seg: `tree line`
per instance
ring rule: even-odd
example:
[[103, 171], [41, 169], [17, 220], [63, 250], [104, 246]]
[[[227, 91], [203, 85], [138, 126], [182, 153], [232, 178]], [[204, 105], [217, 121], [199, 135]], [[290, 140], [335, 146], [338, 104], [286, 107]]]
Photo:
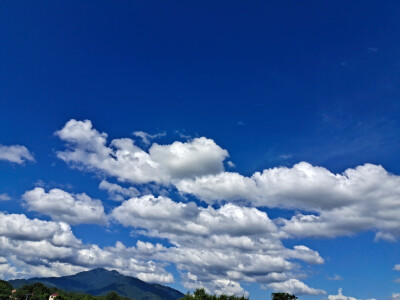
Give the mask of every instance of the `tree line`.
[[[95, 296], [81, 293], [67, 292], [54, 287], [48, 287], [43, 284], [38, 282], [30, 285], [25, 285], [20, 288], [12, 295], [13, 287], [9, 282], [0, 279], [0, 300], [9, 300], [11, 294], [11, 299], [48, 300], [50, 295], [57, 293], [56, 300], [132, 300], [129, 298], [120, 296], [115, 292], [113, 291], [104, 296]], [[204, 288], [195, 290], [192, 294], [188, 292], [181, 300], [250, 300], [242, 295], [241, 297], [222, 295], [217, 296], [208, 294]], [[272, 300], [297, 300], [298, 298], [294, 295], [286, 293], [272, 293], [271, 296]]]
[[129, 298], [123, 297], [119, 295], [115, 292], [110, 292], [104, 296], [94, 296], [82, 293], [68, 292], [52, 287], [48, 287], [43, 284], [38, 282], [33, 284], [25, 285], [20, 288], [14, 293], [12, 294], [13, 288], [11, 284], [6, 281], [0, 280], [0, 300], [7, 300], [12, 299], [27, 300], [25, 299], [34, 300], [48, 300], [50, 295], [54, 294], [58, 294], [55, 300], [130, 300]]

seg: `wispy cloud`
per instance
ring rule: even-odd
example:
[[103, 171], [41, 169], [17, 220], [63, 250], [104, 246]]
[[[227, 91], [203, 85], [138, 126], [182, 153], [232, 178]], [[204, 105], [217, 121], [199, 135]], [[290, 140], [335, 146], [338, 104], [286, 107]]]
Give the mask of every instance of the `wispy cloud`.
[[1, 195], [0, 193], [0, 201], [7, 201], [11, 200], [11, 196], [10, 198], [6, 193], [2, 193]]
[[160, 133], [154, 134], [150, 134], [143, 131], [134, 131], [133, 134], [134, 135], [142, 139], [143, 143], [147, 145], [150, 145], [152, 140], [157, 138], [166, 136], [166, 132], [165, 131]]
[[335, 275], [331, 277], [329, 276], [328, 275], [327, 279], [333, 281], [338, 281], [343, 280], [342, 276], [341, 276], [337, 274], [335, 274]]
[[373, 53], [375, 53], [379, 51], [379, 49], [375, 47], [369, 47], [368, 50], [368, 52]]

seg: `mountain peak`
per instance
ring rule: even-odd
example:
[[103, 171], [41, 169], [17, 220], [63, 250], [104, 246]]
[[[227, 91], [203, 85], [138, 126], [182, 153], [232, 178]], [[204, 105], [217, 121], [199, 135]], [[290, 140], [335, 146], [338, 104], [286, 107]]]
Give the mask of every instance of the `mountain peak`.
[[40, 282], [48, 286], [56, 287], [66, 291], [75, 292], [81, 292], [93, 295], [104, 295], [111, 291], [115, 291], [119, 294], [123, 296], [135, 299], [141, 299], [158, 300], [174, 300], [182, 298], [185, 295], [179, 291], [166, 286], [148, 283], [134, 277], [124, 275], [115, 270], [108, 270], [105, 268], [96, 268], [91, 270], [81, 272], [74, 275], [61, 277], [35, 278], [24, 280], [14, 280], [8, 281], [16, 288], [18, 288], [25, 284], [31, 284], [36, 282]]
[[76, 275], [81, 273], [88, 272], [94, 272], [101, 273], [99, 272], [110, 273], [114, 273], [121, 274], [115, 270], [109, 270], [105, 268], [99, 267], [100, 268], [95, 268], [90, 270], [81, 272], [76, 274]]

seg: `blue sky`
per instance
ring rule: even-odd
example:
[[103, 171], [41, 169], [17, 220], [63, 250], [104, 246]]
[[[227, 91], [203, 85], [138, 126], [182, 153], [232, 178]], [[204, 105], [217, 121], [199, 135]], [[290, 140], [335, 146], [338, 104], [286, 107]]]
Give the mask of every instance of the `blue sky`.
[[304, 299], [326, 299], [341, 287], [345, 295], [361, 299], [400, 299], [399, 272], [400, 184], [400, 88], [400, 4], [396, 1], [314, 1], [299, 2], [233, 1], [228, 2], [100, 1], [9, 1], [0, 3], [0, 211], [0, 274], [5, 278], [69, 274], [93, 267], [104, 266], [150, 281], [165, 283], [184, 291], [201, 285], [213, 292], [248, 293], [253, 300], [264, 299], [274, 290], [294, 292]]

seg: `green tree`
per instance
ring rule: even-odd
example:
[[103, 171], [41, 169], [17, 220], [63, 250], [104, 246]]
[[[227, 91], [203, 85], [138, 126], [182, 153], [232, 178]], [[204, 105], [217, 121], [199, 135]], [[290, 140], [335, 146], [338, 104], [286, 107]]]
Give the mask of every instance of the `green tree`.
[[297, 300], [298, 298], [297, 296], [287, 293], [272, 293], [271, 296], [272, 300]]
[[109, 292], [106, 297], [106, 300], [119, 300], [120, 298], [116, 292], [114, 291], [110, 292]]
[[208, 300], [208, 295], [205, 290], [204, 288], [200, 288], [202, 289], [197, 289], [194, 293], [194, 299], [199, 300]]
[[13, 289], [12, 285], [6, 281], [2, 280], [0, 280], [0, 299], [8, 299], [8, 298], [11, 294]]
[[47, 300], [49, 296], [52, 292], [49, 288], [41, 283], [37, 282], [36, 283], [29, 285], [25, 285], [19, 289], [17, 291], [15, 295], [18, 299], [25, 299], [28, 295], [28, 299], [33, 300]]
[[200, 288], [202, 289], [196, 289], [193, 294], [193, 295], [188, 292], [181, 300], [249, 300], [243, 296], [241, 297], [222, 295], [218, 296], [214, 295], [210, 295], [206, 292], [204, 288]]

